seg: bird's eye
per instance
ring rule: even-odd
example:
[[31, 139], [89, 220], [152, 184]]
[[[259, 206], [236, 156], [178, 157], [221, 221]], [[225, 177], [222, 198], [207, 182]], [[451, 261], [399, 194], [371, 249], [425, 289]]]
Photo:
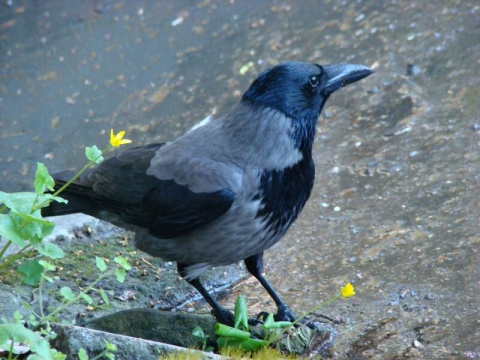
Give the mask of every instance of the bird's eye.
[[314, 75], [310, 76], [309, 80], [309, 84], [312, 88], [316, 88], [318, 86], [319, 82], [319, 77], [317, 75]]

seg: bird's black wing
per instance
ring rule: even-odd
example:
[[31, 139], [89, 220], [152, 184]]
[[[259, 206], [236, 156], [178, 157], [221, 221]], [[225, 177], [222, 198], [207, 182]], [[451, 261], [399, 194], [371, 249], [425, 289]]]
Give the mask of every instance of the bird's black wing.
[[[54, 202], [42, 210], [43, 216], [54, 216], [82, 212], [100, 218], [102, 210], [108, 210], [119, 215], [125, 206], [140, 204], [146, 192], [154, 187], [157, 179], [146, 174], [148, 167], [157, 150], [165, 144], [158, 143], [128, 149], [116, 155], [106, 159], [96, 167], [90, 169], [62, 192], [61, 196], [68, 200], [68, 204]], [[74, 176], [75, 172], [71, 171], [64, 171], [53, 175], [56, 190], [64, 185]], [[110, 219], [104, 218], [104, 220], [110, 221]]]
[[141, 207], [156, 217], [149, 227], [151, 234], [163, 238], [170, 238], [179, 236], [189, 232], [198, 227], [209, 223], [216, 219], [228, 211], [235, 199], [235, 194], [229, 189], [222, 189], [214, 192], [204, 193], [195, 193], [189, 190], [186, 185], [179, 185], [173, 180], [162, 180], [144, 197]]
[[[88, 197], [91, 203], [97, 204], [97, 208], [93, 208], [89, 213], [95, 216], [102, 217], [108, 221], [112, 219], [98, 211], [104, 209], [108, 210], [118, 215], [123, 222], [148, 228], [151, 234], [163, 238], [177, 237], [214, 220], [226, 212], [232, 205], [235, 195], [232, 190], [225, 188], [209, 192], [192, 192], [187, 185], [179, 185], [173, 180], [160, 180], [155, 176], [146, 174], [151, 165], [151, 161], [157, 150], [164, 144], [151, 144], [151, 145], [136, 147], [125, 151], [104, 161], [77, 184], [85, 188], [78, 200]], [[198, 169], [191, 169], [192, 173], [202, 171]], [[69, 198], [72, 205], [76, 198]]]
[[114, 156], [106, 159], [88, 174], [80, 183], [84, 183], [88, 186], [93, 188], [94, 193], [102, 197], [122, 203], [135, 205], [140, 203], [147, 192], [154, 187], [158, 179], [153, 176], [147, 175], [147, 170], [150, 166], [150, 162], [157, 150], [165, 144], [161, 143], [147, 145], [135, 147], [125, 150]]

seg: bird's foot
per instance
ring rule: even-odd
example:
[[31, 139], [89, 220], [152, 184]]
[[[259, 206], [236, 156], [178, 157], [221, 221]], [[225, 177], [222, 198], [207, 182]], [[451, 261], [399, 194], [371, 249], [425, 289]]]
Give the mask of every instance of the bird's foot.
[[[216, 318], [219, 323], [233, 327], [234, 326], [235, 318], [234, 314], [228, 310], [224, 308], [221, 308], [216, 311], [212, 309], [212, 315]], [[256, 326], [260, 324], [263, 324], [263, 321], [257, 317], [258, 318], [249, 318], [247, 323], [251, 326]]]
[[277, 313], [274, 317], [275, 321], [288, 321], [293, 322], [297, 320], [297, 316], [295, 314], [288, 305], [284, 304], [281, 304], [278, 308]]
[[[284, 321], [295, 322], [295, 327], [283, 334], [283, 338], [278, 341], [277, 346], [281, 350], [300, 354], [308, 349], [323, 356], [327, 355], [334, 342], [336, 331], [332, 325], [340, 323], [341, 322], [323, 314], [314, 314], [317, 319], [320, 318], [330, 321], [331, 325], [325, 322], [302, 319], [298, 320], [296, 314], [285, 304], [278, 306], [278, 312], [274, 317], [275, 321]], [[262, 312], [256, 316], [260, 322], [264, 322], [269, 313]]]
[[[296, 320], [298, 319], [294, 312], [286, 305], [282, 304], [278, 309], [277, 313], [274, 317], [275, 321], [284, 321], [295, 322], [295, 326], [287, 331], [283, 331], [283, 329], [275, 329], [279, 337], [275, 342], [278, 349], [292, 353], [303, 354], [307, 349], [323, 356], [326, 355], [333, 344], [336, 332], [332, 325], [322, 322], [304, 319]], [[249, 330], [253, 336], [261, 339], [268, 335], [262, 325], [270, 314], [266, 312], [262, 312], [255, 318], [248, 320]], [[228, 310], [223, 308], [219, 308], [215, 311], [211, 310], [213, 314], [220, 323], [234, 327], [234, 314]], [[334, 323], [339, 322], [327, 316], [320, 314], [315, 314], [316, 317], [325, 319]]]
[[[307, 321], [306, 319], [302, 319], [298, 321], [298, 317], [295, 314], [287, 304], [283, 304], [278, 307], [278, 311], [274, 318], [277, 321], [283, 321], [298, 322], [307, 324], [313, 329], [316, 329], [308, 324], [313, 323], [315, 322], [311, 321]], [[342, 323], [342, 320], [336, 319], [324, 314], [318, 313], [312, 314], [317, 318], [323, 319], [333, 324], [338, 324]]]
[[[291, 309], [286, 305], [284, 304], [278, 307], [277, 315], [276, 313], [274, 316], [274, 320], [277, 321], [284, 321], [293, 322], [297, 320], [297, 317]], [[265, 312], [267, 311], [263, 311], [258, 314], [256, 318], [259, 322], [263, 323], [266, 320], [267, 316], [271, 313]]]
[[220, 309], [213, 310], [211, 311], [212, 315], [216, 318], [219, 323], [233, 327], [234, 325], [234, 314], [228, 310], [224, 308], [218, 308]]

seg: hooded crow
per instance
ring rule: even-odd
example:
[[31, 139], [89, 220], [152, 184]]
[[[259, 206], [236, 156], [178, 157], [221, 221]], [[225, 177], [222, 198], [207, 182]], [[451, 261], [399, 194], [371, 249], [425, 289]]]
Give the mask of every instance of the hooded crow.
[[[248, 270], [264, 287], [279, 308], [275, 319], [294, 321], [296, 316], [277, 294], [263, 275], [263, 253], [280, 239], [299, 215], [311, 193], [315, 175], [312, 150], [317, 120], [326, 101], [332, 93], [371, 74], [372, 70], [366, 66], [348, 64], [320, 65], [303, 62], [285, 62], [263, 71], [227, 115], [204, 123], [171, 142], [131, 148], [107, 159], [84, 175], [62, 193], [68, 204], [53, 203], [43, 211], [46, 216], [82, 212], [136, 231], [135, 244], [137, 248], [153, 256], [176, 262], [181, 276], [199, 291], [211, 307], [216, 318], [222, 323], [233, 324], [233, 315], [212, 297], [199, 280], [201, 274], [213, 267], [244, 261]], [[62, 186], [68, 179], [64, 174], [55, 176], [56, 186]]]

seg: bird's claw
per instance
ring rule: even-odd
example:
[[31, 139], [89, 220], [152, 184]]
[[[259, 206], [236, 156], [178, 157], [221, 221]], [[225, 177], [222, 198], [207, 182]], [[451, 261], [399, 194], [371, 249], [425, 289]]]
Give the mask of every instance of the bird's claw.
[[[286, 331], [277, 328], [279, 337], [275, 340], [275, 345], [279, 350], [291, 353], [303, 354], [307, 349], [323, 356], [327, 355], [334, 342], [336, 332], [332, 325], [315, 321], [311, 321], [304, 319], [298, 321], [294, 313], [288, 306], [284, 305], [279, 307], [278, 313], [274, 316], [275, 321], [284, 321], [295, 322], [295, 326]], [[256, 330], [251, 328], [250, 330], [259, 338], [265, 338], [265, 329], [261, 326]], [[261, 323], [265, 322], [269, 312], [260, 312], [255, 319]]]
[[234, 314], [228, 310], [223, 308], [215, 310], [211, 310], [212, 315], [216, 318], [219, 323], [233, 327], [234, 325]]
[[[216, 311], [212, 310], [212, 315], [216, 318], [219, 323], [233, 327], [235, 321], [235, 317], [233, 313], [225, 309], [224, 309]], [[268, 313], [266, 312], [262, 312], [255, 318], [249, 318], [248, 320], [248, 324], [249, 326], [253, 326], [262, 325], [264, 322], [264, 317], [262, 320], [261, 315], [265, 314], [265, 318]]]
[[278, 307], [277, 313], [274, 317], [275, 321], [288, 321], [293, 322], [297, 320], [297, 316], [295, 314], [290, 308], [290, 307], [285, 304], [283, 304]]

